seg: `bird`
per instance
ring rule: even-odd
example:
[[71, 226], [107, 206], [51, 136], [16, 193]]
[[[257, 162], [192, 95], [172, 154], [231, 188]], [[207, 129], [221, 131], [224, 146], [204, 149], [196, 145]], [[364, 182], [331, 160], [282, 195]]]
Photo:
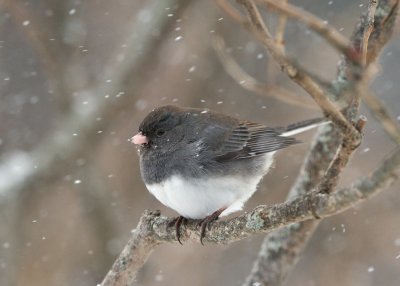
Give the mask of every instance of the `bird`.
[[165, 105], [152, 110], [140, 123], [137, 134], [129, 140], [138, 146], [141, 176], [148, 190], [159, 201], [166, 206], [176, 211], [179, 215], [170, 222], [169, 226], [175, 226], [175, 232], [177, 241], [182, 244], [180, 238], [180, 231], [181, 225], [187, 223], [188, 219], [200, 220], [197, 226], [201, 227], [200, 238], [201, 245], [206, 234], [206, 229], [214, 221], [221, 217], [241, 210], [244, 204], [255, 192], [260, 181], [267, 173], [273, 163], [274, 154], [279, 150], [300, 143], [293, 135], [330, 122], [324, 118], [318, 118], [307, 120], [284, 127], [271, 127], [258, 123], [241, 119], [207, 109], [197, 108], [185, 108], [172, 105]]

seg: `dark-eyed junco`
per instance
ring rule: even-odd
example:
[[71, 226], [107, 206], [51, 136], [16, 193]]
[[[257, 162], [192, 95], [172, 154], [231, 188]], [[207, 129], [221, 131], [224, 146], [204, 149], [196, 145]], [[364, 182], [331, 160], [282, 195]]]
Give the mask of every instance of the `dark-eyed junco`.
[[175, 218], [176, 235], [179, 242], [179, 228], [186, 219], [200, 219], [201, 233], [201, 243], [205, 233], [206, 226], [217, 218], [242, 209], [243, 204], [249, 199], [256, 190], [260, 180], [268, 171], [273, 161], [273, 156], [276, 151], [300, 142], [290, 136], [328, 122], [322, 118], [309, 120], [283, 127], [268, 127], [262, 124], [241, 120], [230, 116], [204, 109], [184, 108], [169, 105], [160, 107], [150, 112], [139, 126], [139, 133], [131, 138], [132, 143], [139, 145], [141, 175], [149, 191], [162, 203], [178, 212], [181, 217]]

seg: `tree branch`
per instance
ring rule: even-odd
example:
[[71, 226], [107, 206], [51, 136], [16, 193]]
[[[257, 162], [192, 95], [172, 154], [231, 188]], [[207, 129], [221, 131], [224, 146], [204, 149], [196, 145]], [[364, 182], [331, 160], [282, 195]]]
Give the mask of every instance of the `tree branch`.
[[[285, 41], [284, 37], [285, 33], [285, 29], [287, 20], [287, 15], [285, 14], [281, 14], [279, 18], [278, 23], [275, 34], [275, 40], [278, 46], [280, 46], [283, 52], [285, 52]], [[281, 0], [282, 4], [287, 4], [287, 0]]]
[[359, 133], [337, 108], [334, 103], [330, 101], [328, 96], [318, 84], [308, 75], [301, 69], [295, 66], [290, 59], [283, 54], [281, 49], [279, 48], [271, 37], [269, 32], [262, 19], [257, 7], [252, 0], [237, 0], [245, 9], [252, 26], [255, 35], [262, 43], [274, 59], [281, 67], [284, 72], [296, 83], [309, 93], [319, 106], [327, 117], [340, 129], [344, 136], [352, 139], [350, 140], [360, 141], [361, 137]]
[[[256, 282], [262, 285], [280, 285], [288, 275], [298, 260], [308, 241], [313, 234], [318, 225], [321, 220], [312, 220], [293, 225], [287, 228], [268, 234], [263, 241], [261, 249], [252, 271], [244, 285], [254, 285], [251, 283]], [[311, 191], [322, 178], [327, 165], [332, 159], [340, 143], [339, 134], [335, 134], [335, 130], [330, 130], [328, 126], [323, 126], [312, 144], [296, 182], [288, 196], [290, 199]], [[376, 13], [374, 23], [375, 27], [370, 38], [368, 50], [368, 64], [374, 61], [383, 47], [390, 39], [393, 29], [394, 18], [397, 12], [398, 0], [392, 1], [380, 1], [378, 8], [380, 12]], [[339, 65], [337, 79], [334, 86], [339, 96], [351, 85], [349, 74], [353, 66], [344, 58]], [[352, 47], [358, 48], [362, 38], [364, 38], [363, 33], [366, 20], [365, 16], [361, 18], [354, 31], [351, 39]], [[352, 107], [348, 116], [354, 116], [358, 108]]]
[[[205, 241], [220, 244], [226, 244], [243, 239], [255, 234], [265, 233], [298, 222], [314, 219], [315, 215], [319, 218], [324, 218], [344, 211], [378, 193], [394, 182], [400, 169], [400, 148], [397, 148], [382, 164], [382, 165], [368, 176], [360, 179], [350, 187], [341, 189], [332, 193], [322, 193], [315, 191], [308, 193], [289, 201], [272, 206], [259, 206], [250, 212], [228, 220], [215, 222], [206, 234]], [[142, 216], [137, 227], [133, 232], [132, 237], [101, 284], [103, 286], [110, 286], [129, 285], [133, 280], [137, 271], [143, 264], [157, 245], [164, 242], [177, 243], [175, 236], [175, 229], [168, 226], [170, 219], [157, 212], [146, 212]], [[181, 241], [199, 242], [199, 232], [196, 220], [190, 220], [182, 230]]]
[[278, 86], [266, 84], [260, 82], [245, 72], [232, 57], [225, 50], [225, 45], [224, 40], [220, 37], [213, 37], [212, 40], [213, 47], [226, 71], [238, 84], [244, 88], [258, 94], [265, 96], [271, 97], [286, 103], [304, 108], [311, 109], [315, 109], [317, 108], [315, 104], [305, 96], [299, 96], [285, 89]]
[[[285, 241], [277, 243], [279, 249], [284, 249], [293, 254], [287, 253], [279, 256], [278, 264], [288, 260], [286, 268], [283, 272], [277, 273], [275, 277], [284, 277], [298, 258], [301, 251], [310, 236], [305, 231], [313, 232], [319, 220], [311, 220], [315, 218], [323, 218], [343, 211], [379, 192], [394, 181], [400, 165], [400, 148], [396, 149], [390, 158], [384, 161], [380, 167], [369, 176], [359, 180], [350, 187], [341, 189], [336, 192], [332, 192], [332, 188], [336, 187], [337, 178], [334, 171], [340, 171], [359, 142], [358, 136], [351, 136], [353, 131], [358, 135], [364, 124], [362, 119], [356, 128], [350, 124], [346, 117], [336, 110], [335, 105], [330, 102], [327, 106], [320, 102], [320, 106], [326, 112], [332, 108], [335, 117], [339, 113], [352, 130], [340, 127], [346, 139], [328, 169], [328, 175], [332, 179], [326, 178], [323, 184], [324, 192], [317, 188], [308, 193], [307, 189], [317, 182], [315, 178], [322, 178], [321, 167], [327, 164], [326, 158], [332, 159], [340, 140], [333, 130], [325, 126], [322, 133], [330, 138], [320, 136], [313, 147], [317, 152], [311, 153], [306, 167], [314, 170], [310, 175], [311, 180], [303, 180], [295, 187], [301, 195], [297, 196], [292, 195], [287, 202], [272, 206], [259, 206], [251, 212], [226, 221], [216, 222], [207, 234], [205, 241], [216, 243], [228, 243], [242, 239], [254, 234], [268, 232], [275, 229], [290, 225], [286, 230], [297, 234], [298, 242], [287, 240], [287, 236], [282, 236]], [[174, 229], [168, 227], [170, 219], [161, 215], [157, 212], [149, 213], [145, 211], [138, 226], [134, 231], [131, 239], [105, 278], [101, 285], [125, 285], [131, 283], [137, 271], [143, 264], [158, 244], [168, 242], [176, 243]], [[273, 56], [279, 55], [276, 59], [287, 73], [296, 79], [297, 73], [302, 72], [283, 55], [282, 57], [263, 22], [254, 3], [244, 0], [240, 3], [250, 3], [250, 7], [246, 7], [251, 24], [256, 33]], [[181, 241], [199, 241], [199, 234], [196, 226], [198, 222], [191, 220], [183, 230]], [[350, 102], [350, 108], [357, 110], [359, 103], [358, 97], [365, 86], [365, 82], [369, 75], [361, 77], [351, 90], [357, 99]], [[326, 99], [325, 94], [310, 77], [311, 83], [320, 90], [310, 91]], [[355, 115], [351, 112], [345, 115], [351, 118]], [[301, 76], [299, 81], [309, 84]], [[233, 9], [234, 17], [241, 18]], [[324, 162], [318, 166], [315, 162]], [[265, 252], [262, 254], [267, 256], [270, 254]], [[272, 45], [270, 50], [267, 42]], [[336, 123], [342, 119], [336, 119]]]
[[240, 12], [231, 5], [228, 0], [216, 0], [217, 5], [227, 14], [233, 19], [239, 23], [246, 25], [245, 22], [247, 22]]
[[365, 66], [367, 63], [367, 59], [368, 47], [369, 39], [374, 28], [375, 15], [376, 9], [378, 2], [377, 0], [371, 0], [369, 3], [368, 11], [366, 15], [366, 22], [365, 29], [362, 41], [362, 45], [361, 49], [362, 55], [362, 64]]
[[358, 64], [360, 60], [359, 54], [353, 49], [348, 40], [337, 31], [334, 27], [330, 26], [327, 22], [304, 10], [302, 10], [286, 2], [269, 0], [257, 0], [255, 1], [260, 2], [267, 7], [275, 10], [283, 15], [290, 17], [298, 21], [303, 23], [315, 31], [319, 34], [325, 39], [335, 48], [341, 53], [343, 54], [356, 64]]

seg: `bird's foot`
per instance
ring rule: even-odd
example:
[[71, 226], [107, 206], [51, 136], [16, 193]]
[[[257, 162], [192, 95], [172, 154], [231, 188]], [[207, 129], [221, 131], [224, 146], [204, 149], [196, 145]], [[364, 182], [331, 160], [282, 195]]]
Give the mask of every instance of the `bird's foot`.
[[187, 224], [188, 220], [188, 219], [182, 216], [177, 216], [179, 217], [174, 218], [168, 223], [168, 227], [170, 227], [174, 226], [175, 228], [175, 235], [178, 242], [182, 245], [182, 243], [180, 239], [180, 229], [182, 224], [185, 225]]
[[211, 223], [217, 220], [219, 220], [218, 219], [220, 215], [226, 208], [221, 208], [205, 218], [198, 222], [197, 227], [201, 227], [200, 236], [200, 241], [202, 245], [204, 245], [203, 240], [203, 239], [205, 236], [206, 232], [206, 228], [208, 228], [210, 230]]

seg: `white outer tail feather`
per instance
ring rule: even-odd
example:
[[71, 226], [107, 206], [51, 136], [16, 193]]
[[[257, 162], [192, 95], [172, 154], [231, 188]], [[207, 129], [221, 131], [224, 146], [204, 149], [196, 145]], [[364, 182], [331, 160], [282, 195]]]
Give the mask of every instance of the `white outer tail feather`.
[[320, 122], [312, 124], [305, 126], [292, 130], [285, 132], [282, 133], [281, 136], [285, 136], [286, 137], [295, 135], [309, 130], [317, 127], [320, 126], [331, 123], [330, 121], [322, 121], [324, 122]]

